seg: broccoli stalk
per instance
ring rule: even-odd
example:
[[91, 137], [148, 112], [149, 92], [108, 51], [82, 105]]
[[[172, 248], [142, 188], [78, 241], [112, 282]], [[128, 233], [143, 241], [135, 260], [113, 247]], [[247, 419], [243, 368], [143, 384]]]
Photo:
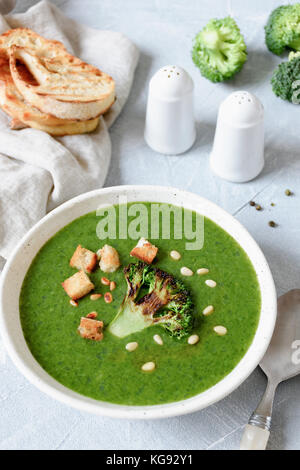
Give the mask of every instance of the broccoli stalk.
[[154, 268], [141, 262], [129, 264], [124, 270], [124, 275], [127, 282], [127, 292], [116, 316], [110, 324], [108, 330], [114, 335], [122, 338], [151, 326], [158, 325], [162, 327], [172, 336], [179, 338], [186, 336], [190, 331], [193, 325], [193, 307], [190, 294], [181, 282], [177, 280], [171, 275], [159, 269]]
[[300, 70], [300, 53], [291, 53], [289, 56], [289, 61], [283, 62], [276, 68], [273, 74], [271, 81], [273, 91], [275, 95], [283, 99], [291, 102], [295, 104], [299, 104], [299, 98], [300, 94], [299, 90]]
[[271, 14], [265, 27], [265, 37], [267, 46], [270, 51], [277, 55], [281, 55], [286, 48], [297, 50], [300, 50], [300, 3], [295, 3], [297, 4], [281, 6], [275, 9]]
[[247, 58], [246, 47], [243, 37], [234, 19], [230, 17], [222, 19], [212, 19], [196, 36], [194, 40], [194, 44], [192, 53], [192, 57], [195, 64], [199, 68], [202, 75], [213, 82], [219, 82], [229, 79], [241, 69]]

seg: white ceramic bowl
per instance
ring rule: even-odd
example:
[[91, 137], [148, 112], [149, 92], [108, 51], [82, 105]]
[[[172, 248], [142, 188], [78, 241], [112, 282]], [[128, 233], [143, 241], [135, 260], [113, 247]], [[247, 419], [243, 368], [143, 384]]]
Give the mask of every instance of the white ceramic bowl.
[[[243, 226], [235, 219], [221, 208], [209, 201], [194, 194], [172, 188], [153, 186], [121, 186], [98, 190], [78, 196], [54, 210], [34, 226], [21, 241], [6, 264], [2, 276], [0, 290], [0, 305], [1, 309], [0, 324], [3, 340], [10, 356], [15, 364], [28, 380], [41, 390], [57, 400], [81, 410], [112, 417], [145, 419], [169, 417], [192, 412], [206, 407], [223, 398], [239, 386], [256, 367], [266, 351], [275, 326], [277, 301], [275, 288], [270, 270], [263, 254], [257, 244]], [[104, 205], [116, 204], [120, 195], [127, 196], [128, 202], [141, 201], [163, 202], [173, 204], [197, 211], [215, 222], [231, 235], [247, 253], [256, 271], [261, 291], [262, 302], [260, 320], [253, 342], [245, 355], [231, 373], [211, 388], [191, 398], [177, 402], [162, 405], [146, 406], [125, 406], [98, 401], [79, 394], [63, 386], [49, 375], [38, 363], [32, 355], [24, 339], [19, 316], [19, 295], [24, 277], [33, 259], [39, 250], [56, 232], [76, 218]]]

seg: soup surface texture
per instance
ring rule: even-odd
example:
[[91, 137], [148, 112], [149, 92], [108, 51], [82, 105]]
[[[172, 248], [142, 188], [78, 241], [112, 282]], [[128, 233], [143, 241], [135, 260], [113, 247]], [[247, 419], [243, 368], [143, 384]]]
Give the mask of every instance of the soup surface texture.
[[[260, 291], [255, 271], [246, 254], [231, 236], [206, 217], [204, 223], [204, 247], [199, 251], [185, 250], [186, 239], [165, 239], [151, 240], [160, 249], [154, 265], [182, 280], [191, 292], [195, 306], [195, 325], [192, 333], [199, 335], [200, 341], [195, 345], [189, 345], [186, 338], [179, 340], [170, 336], [160, 327], [156, 325], [122, 339], [115, 337], [104, 329], [104, 340], [98, 342], [81, 338], [77, 330], [81, 317], [95, 310], [98, 314], [98, 320], [104, 320], [105, 327], [115, 316], [127, 289], [122, 268], [134, 260], [129, 254], [137, 240], [128, 239], [99, 240], [95, 231], [100, 218], [93, 212], [77, 219], [62, 229], [45, 244], [35, 258], [25, 278], [20, 295], [20, 315], [25, 338], [34, 357], [49, 374], [62, 384], [79, 393], [98, 400], [127, 405], [154, 405], [186, 399], [206, 390], [221, 380], [236, 366], [251, 344], [258, 324], [260, 309]], [[69, 261], [78, 244], [96, 252], [106, 242], [118, 250], [122, 266], [115, 273], [105, 274], [98, 269], [89, 276], [96, 286], [94, 292], [103, 294], [109, 290], [99, 281], [103, 275], [116, 282], [117, 287], [113, 292], [113, 302], [107, 305], [102, 298], [93, 302], [88, 295], [79, 301], [78, 307], [73, 307], [61, 286], [62, 282], [76, 272], [69, 265]], [[152, 372], [142, 372], [141, 365], [153, 360], [157, 368]], [[213, 329], [217, 324], [227, 327], [227, 335], [218, 336]], [[180, 268], [184, 266], [188, 267], [196, 273], [190, 277], [181, 276]], [[125, 349], [126, 343], [138, 341], [138, 348], [131, 353]], [[201, 313], [208, 305], [213, 305], [215, 311], [207, 317]], [[170, 250], [177, 250], [182, 256], [179, 261], [172, 260]], [[201, 276], [196, 274], [197, 268], [209, 268], [209, 273]], [[154, 334], [159, 334], [163, 340], [163, 345], [158, 345], [153, 339]], [[217, 282], [216, 288], [212, 288], [204, 284], [209, 278]], [[117, 214], [120, 206], [115, 206]]]

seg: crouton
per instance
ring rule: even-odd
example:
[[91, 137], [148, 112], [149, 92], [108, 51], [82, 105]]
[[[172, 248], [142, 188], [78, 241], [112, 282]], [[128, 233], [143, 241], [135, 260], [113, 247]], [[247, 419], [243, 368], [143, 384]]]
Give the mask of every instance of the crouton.
[[111, 246], [106, 244], [105, 244], [102, 249], [98, 251], [98, 252], [100, 256], [100, 261], [99, 265], [101, 270], [106, 273], [110, 273], [114, 272], [119, 268], [120, 264], [119, 256], [117, 250]]
[[103, 338], [103, 322], [101, 321], [96, 320], [92, 318], [81, 317], [80, 326], [79, 324], [78, 331], [79, 333], [82, 338], [89, 339], [97, 341], [101, 341]]
[[62, 284], [62, 286], [66, 292], [72, 300], [76, 300], [84, 296], [90, 292], [95, 286], [90, 280], [86, 273], [82, 270], [65, 280]]
[[78, 245], [70, 261], [70, 266], [79, 270], [83, 270], [88, 273], [92, 272], [96, 265], [97, 261], [97, 257], [96, 253], [84, 248], [80, 245]]
[[150, 243], [149, 241], [144, 238], [141, 238], [138, 242], [136, 246], [134, 247], [130, 253], [130, 255], [139, 259], [149, 264], [151, 264], [156, 256], [158, 251], [158, 248]]

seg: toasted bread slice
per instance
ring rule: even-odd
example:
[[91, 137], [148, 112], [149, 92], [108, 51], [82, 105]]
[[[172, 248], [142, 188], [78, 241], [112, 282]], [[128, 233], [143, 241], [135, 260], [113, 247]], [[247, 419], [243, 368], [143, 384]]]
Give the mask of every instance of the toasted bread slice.
[[[8, 50], [10, 65], [10, 71], [16, 87], [23, 96], [32, 106], [36, 107], [46, 114], [51, 114], [59, 118], [71, 120], [86, 120], [94, 118], [106, 112], [115, 101], [115, 85], [113, 80], [110, 76], [72, 56], [66, 52], [62, 54], [60, 48], [57, 56], [53, 57], [38, 56], [33, 49], [16, 46], [11, 46]], [[20, 71], [20, 62], [27, 67], [35, 81], [29, 80]]]
[[[22, 129], [27, 127], [31, 127], [48, 133], [52, 135], [60, 136], [87, 133], [95, 130], [99, 122], [99, 118], [95, 118], [87, 121], [73, 121], [63, 120], [49, 114], [43, 113], [36, 108], [28, 104], [16, 88], [12, 79], [10, 72], [8, 60], [4, 57], [0, 57], [0, 105], [4, 112], [12, 117], [11, 126], [12, 129]], [[27, 72], [24, 69], [24, 74]]]
[[41, 56], [50, 58], [58, 55], [67, 53], [65, 46], [61, 42], [54, 40], [49, 40], [39, 35], [33, 31], [27, 28], [18, 28], [9, 30], [4, 33], [0, 36], [0, 51], [7, 53], [8, 49], [12, 46], [18, 46], [31, 48], [33, 50]]

